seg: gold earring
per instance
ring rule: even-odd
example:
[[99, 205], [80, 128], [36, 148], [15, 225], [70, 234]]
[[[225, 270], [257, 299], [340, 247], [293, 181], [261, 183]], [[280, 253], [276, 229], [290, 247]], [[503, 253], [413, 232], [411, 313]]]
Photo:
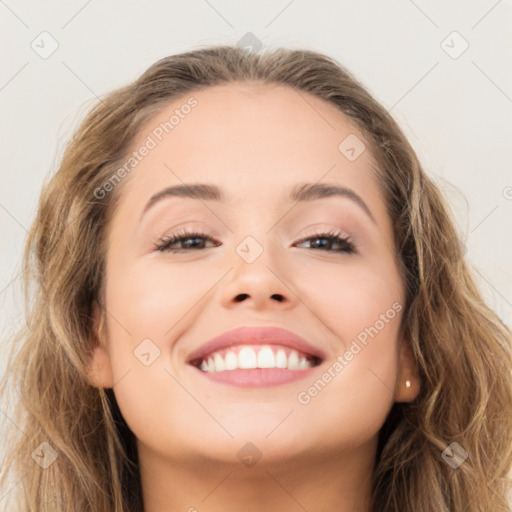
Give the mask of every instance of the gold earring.
[[405, 384], [407, 388], [410, 388], [411, 387], [411, 383], [410, 380], [406, 380]]

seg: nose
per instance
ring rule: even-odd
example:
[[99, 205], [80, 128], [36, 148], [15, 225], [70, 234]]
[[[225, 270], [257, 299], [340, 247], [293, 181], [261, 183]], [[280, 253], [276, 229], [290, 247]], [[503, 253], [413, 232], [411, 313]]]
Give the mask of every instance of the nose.
[[[222, 302], [225, 307], [239, 307], [237, 303], [245, 303], [244, 307], [249, 307], [256, 310], [262, 310], [269, 307], [278, 307], [283, 310], [292, 308], [296, 303], [298, 299], [291, 289], [293, 280], [289, 270], [285, 269], [283, 264], [279, 264], [279, 255], [266, 246], [253, 262], [242, 253], [236, 253], [233, 259], [232, 269], [226, 277], [227, 281], [222, 292]], [[249, 244], [249, 250], [256, 249]]]
[[[249, 294], [245, 293], [241, 293], [236, 296], [234, 300], [237, 302], [241, 302], [247, 299], [253, 297]], [[279, 293], [275, 294], [272, 294], [270, 298], [279, 302], [283, 302], [285, 300], [283, 295]]]

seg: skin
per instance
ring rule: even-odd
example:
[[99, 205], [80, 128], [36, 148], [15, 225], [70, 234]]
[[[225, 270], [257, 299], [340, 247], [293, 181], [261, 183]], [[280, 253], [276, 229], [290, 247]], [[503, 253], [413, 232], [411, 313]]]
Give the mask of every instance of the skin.
[[[417, 371], [407, 342], [400, 337], [401, 310], [307, 405], [299, 402], [296, 396], [313, 385], [365, 328], [373, 325], [396, 301], [404, 305], [405, 291], [396, 259], [391, 222], [371, 167], [374, 163], [369, 148], [351, 162], [337, 148], [348, 134], [364, 137], [339, 111], [316, 97], [281, 86], [232, 83], [193, 92], [198, 104], [137, 166], [122, 184], [120, 201], [108, 228], [104, 328], [100, 328], [103, 310], [95, 305], [94, 322], [97, 333], [89, 377], [94, 386], [113, 387], [121, 412], [137, 439], [145, 512], [200, 511], [367, 511], [378, 433], [394, 401], [412, 401], [420, 391]], [[190, 352], [218, 334], [242, 326], [282, 326], [321, 348], [328, 357], [310, 378], [268, 388], [242, 388], [211, 382], [184, 361]], [[296, 204], [288, 200], [289, 189], [301, 182], [335, 183], [352, 189], [366, 202], [376, 222], [357, 204], [348, 198], [332, 197]], [[225, 203], [171, 197], [156, 203], [139, 219], [150, 196], [171, 185], [197, 183], [217, 184], [228, 197]], [[182, 230], [212, 233], [215, 244], [199, 239], [199, 246], [176, 254], [155, 251], [158, 238]], [[320, 248], [314, 234], [333, 229], [349, 235], [356, 244], [356, 255]], [[164, 121], [192, 95], [171, 102], [142, 128], [132, 148], [139, 148], [159, 123]], [[133, 350], [148, 337], [160, 349], [160, 356], [147, 367], [134, 356]], [[263, 247], [263, 253], [249, 265], [235, 249], [249, 235]], [[250, 441], [262, 456], [252, 468], [243, 464], [236, 455]]]

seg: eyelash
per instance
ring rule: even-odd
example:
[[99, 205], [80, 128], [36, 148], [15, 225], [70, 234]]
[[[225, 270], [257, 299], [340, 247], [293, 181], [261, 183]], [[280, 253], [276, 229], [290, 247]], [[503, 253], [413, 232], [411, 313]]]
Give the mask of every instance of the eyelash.
[[[161, 238], [156, 245], [155, 250], [166, 253], [175, 253], [187, 251], [191, 249], [182, 249], [172, 250], [170, 247], [177, 242], [193, 238], [202, 238], [210, 241], [214, 241], [212, 234], [206, 233], [181, 231], [172, 235]], [[323, 232], [314, 234], [300, 240], [296, 243], [301, 243], [312, 240], [319, 239], [325, 239], [339, 244], [345, 248], [334, 250], [330, 249], [326, 252], [353, 254], [356, 254], [355, 245], [351, 240], [350, 237], [345, 237], [339, 232], [332, 230], [331, 231]], [[203, 246], [198, 249], [205, 249]]]

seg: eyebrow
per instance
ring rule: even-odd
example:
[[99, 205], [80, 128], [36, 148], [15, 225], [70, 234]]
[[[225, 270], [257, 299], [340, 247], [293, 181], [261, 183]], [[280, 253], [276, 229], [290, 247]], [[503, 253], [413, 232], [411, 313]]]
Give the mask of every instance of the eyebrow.
[[[303, 202], [327, 198], [336, 196], [348, 198], [364, 210], [371, 220], [376, 224], [376, 221], [368, 206], [360, 196], [352, 190], [346, 187], [335, 184], [323, 183], [298, 183], [292, 190], [289, 197], [290, 201]], [[154, 194], [149, 200], [145, 206], [143, 211], [141, 217], [154, 205], [164, 199], [172, 197], [186, 198], [207, 201], [225, 202], [225, 196], [221, 190], [216, 185], [203, 183], [194, 183], [190, 184], [185, 184], [168, 187]]]

